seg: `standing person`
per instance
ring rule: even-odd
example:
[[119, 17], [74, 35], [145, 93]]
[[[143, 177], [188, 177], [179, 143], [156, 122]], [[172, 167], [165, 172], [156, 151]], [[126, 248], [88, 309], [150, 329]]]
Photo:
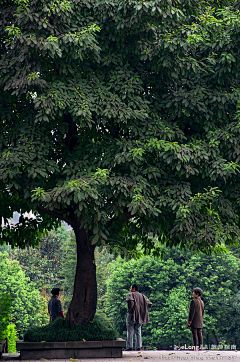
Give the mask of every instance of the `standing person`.
[[130, 289], [130, 293], [126, 296], [126, 301], [128, 305], [127, 310], [126, 326], [127, 328], [127, 351], [133, 350], [133, 335], [135, 331], [135, 348], [140, 351], [142, 347], [141, 330], [141, 325], [149, 322], [148, 311], [151, 308], [152, 304], [147, 297], [139, 292], [138, 284], [133, 283]]
[[63, 308], [61, 302], [59, 298], [60, 294], [60, 288], [54, 288], [51, 290], [52, 296], [48, 303], [48, 312], [50, 315], [50, 323], [54, 321], [57, 317], [65, 318], [63, 311]]
[[197, 341], [199, 346], [199, 350], [203, 349], [202, 348], [203, 343], [202, 330], [203, 324], [204, 308], [204, 304], [202, 300], [201, 301], [201, 296], [203, 292], [201, 288], [197, 287], [193, 289], [193, 299], [190, 304], [188, 317], [187, 321], [187, 325], [191, 328], [194, 348], [196, 351]]

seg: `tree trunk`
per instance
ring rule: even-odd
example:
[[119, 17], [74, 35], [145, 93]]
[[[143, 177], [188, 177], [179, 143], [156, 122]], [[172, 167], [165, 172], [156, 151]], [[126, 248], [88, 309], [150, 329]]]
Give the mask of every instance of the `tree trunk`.
[[94, 257], [94, 252], [95, 246], [91, 245], [89, 241], [88, 236], [86, 231], [82, 229], [75, 229], [74, 231], [76, 236], [77, 248], [77, 263], [74, 287], [73, 297], [68, 310], [66, 318], [68, 319], [71, 325], [79, 323], [87, 323], [92, 320], [96, 312], [97, 300], [96, 267]]
[[207, 331], [206, 341], [207, 339], [207, 349], [209, 350], [210, 349], [209, 340], [209, 334]]
[[217, 345], [219, 345], [219, 341], [216, 335], [215, 330], [212, 330], [215, 340]]

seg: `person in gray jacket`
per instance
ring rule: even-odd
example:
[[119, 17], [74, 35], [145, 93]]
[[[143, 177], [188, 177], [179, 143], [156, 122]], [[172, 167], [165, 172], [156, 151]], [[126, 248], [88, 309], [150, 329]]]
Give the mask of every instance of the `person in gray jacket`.
[[130, 289], [130, 293], [127, 295], [126, 302], [128, 303], [126, 323], [127, 331], [127, 349], [128, 351], [132, 350], [133, 346], [133, 335], [135, 332], [135, 348], [140, 351], [142, 347], [141, 330], [141, 325], [149, 322], [148, 311], [151, 308], [152, 304], [147, 297], [139, 292], [138, 284], [133, 283]]
[[203, 326], [204, 308], [204, 304], [202, 300], [201, 301], [201, 296], [203, 292], [201, 288], [197, 287], [193, 289], [193, 299], [190, 304], [188, 317], [187, 321], [187, 325], [191, 328], [194, 348], [196, 351], [197, 341], [199, 346], [199, 350], [203, 349], [202, 348], [203, 343], [202, 330]]

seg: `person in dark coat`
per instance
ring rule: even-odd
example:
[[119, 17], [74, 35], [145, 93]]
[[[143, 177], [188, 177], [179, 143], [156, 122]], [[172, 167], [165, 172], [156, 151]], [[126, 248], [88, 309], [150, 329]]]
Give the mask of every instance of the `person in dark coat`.
[[63, 308], [61, 302], [59, 298], [60, 294], [60, 288], [54, 288], [51, 290], [52, 296], [48, 303], [48, 312], [50, 315], [50, 323], [54, 321], [57, 317], [65, 318], [63, 311]]
[[190, 304], [188, 317], [187, 321], [187, 325], [191, 328], [193, 340], [193, 344], [196, 351], [197, 341], [199, 346], [199, 350], [203, 349], [202, 348], [203, 343], [202, 330], [203, 326], [204, 308], [204, 304], [202, 300], [201, 301], [201, 296], [203, 292], [201, 288], [197, 287], [193, 289], [193, 299]]
[[148, 311], [151, 308], [152, 304], [147, 297], [139, 292], [138, 284], [133, 283], [130, 289], [130, 293], [126, 296], [126, 301], [128, 305], [127, 312], [126, 324], [127, 330], [127, 350], [132, 350], [133, 346], [133, 335], [135, 332], [135, 344], [136, 350], [140, 351], [142, 347], [141, 330], [141, 325], [149, 322]]

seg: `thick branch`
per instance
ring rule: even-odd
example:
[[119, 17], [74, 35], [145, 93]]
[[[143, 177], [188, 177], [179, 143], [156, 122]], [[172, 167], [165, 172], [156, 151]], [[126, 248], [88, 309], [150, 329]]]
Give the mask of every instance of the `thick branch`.
[[70, 218], [66, 216], [64, 216], [60, 213], [55, 211], [49, 210], [44, 207], [40, 205], [36, 207], [38, 208], [37, 209], [49, 215], [62, 220], [66, 222], [73, 227], [75, 226], [74, 221]]
[[118, 221], [122, 223], [123, 224], [134, 216], [128, 211], [125, 212], [125, 217], [122, 219], [118, 218], [114, 218], [110, 220], [108, 224], [110, 225], [108, 226], [112, 226], [113, 223]]
[[69, 127], [68, 132], [65, 137], [64, 142], [69, 149], [71, 152], [77, 144], [78, 142], [78, 135], [77, 126], [75, 122], [73, 120], [71, 115], [69, 113], [68, 115], [64, 115], [64, 121], [69, 124], [68, 125]]

